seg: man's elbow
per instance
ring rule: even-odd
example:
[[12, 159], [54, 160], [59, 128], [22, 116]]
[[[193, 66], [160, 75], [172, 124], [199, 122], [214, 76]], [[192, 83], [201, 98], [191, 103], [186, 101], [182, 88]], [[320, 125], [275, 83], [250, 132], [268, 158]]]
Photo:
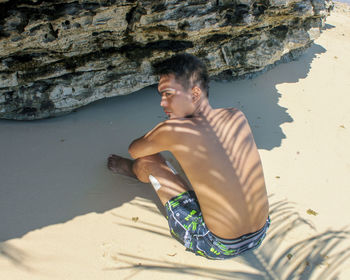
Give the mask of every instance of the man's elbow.
[[137, 142], [138, 139], [135, 140], [129, 145], [128, 150], [129, 153], [132, 158], [135, 159], [139, 158], [143, 155], [140, 155], [140, 151], [139, 146]]
[[137, 157], [134, 150], [135, 150], [133, 147], [133, 143], [131, 143], [128, 148], [128, 151], [130, 155], [133, 159], [136, 159]]

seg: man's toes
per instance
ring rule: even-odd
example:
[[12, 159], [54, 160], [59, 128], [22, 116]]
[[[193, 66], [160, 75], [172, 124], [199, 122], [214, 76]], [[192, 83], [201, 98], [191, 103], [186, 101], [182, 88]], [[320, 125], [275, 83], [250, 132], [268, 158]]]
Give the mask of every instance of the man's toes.
[[120, 158], [119, 156], [113, 154], [108, 157], [108, 162], [114, 163], [112, 162], [116, 163]]
[[115, 159], [114, 159], [110, 157], [109, 159], [108, 157], [108, 160], [107, 165], [109, 169], [114, 171], [116, 167], [116, 163]]
[[112, 154], [110, 156], [109, 154], [108, 160], [110, 160], [114, 158], [116, 156]]
[[110, 158], [117, 160], [121, 158], [123, 158], [119, 156], [114, 154], [112, 154], [111, 153]]

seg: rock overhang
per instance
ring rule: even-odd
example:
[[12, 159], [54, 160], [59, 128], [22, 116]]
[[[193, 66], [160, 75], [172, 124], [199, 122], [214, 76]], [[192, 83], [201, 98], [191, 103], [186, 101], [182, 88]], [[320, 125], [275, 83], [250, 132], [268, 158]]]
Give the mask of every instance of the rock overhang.
[[265, 70], [278, 62], [296, 58], [317, 38], [332, 7], [332, 2], [327, 0], [227, 0], [205, 1], [196, 0], [188, 1], [137, 1], [87, 0], [71, 1], [67, 0], [53, 1], [10, 1], [1, 0], [0, 8], [0, 118], [24, 120], [30, 120], [51, 117], [71, 112], [75, 109], [102, 98], [127, 94], [156, 83], [158, 78], [152, 73], [152, 65], [176, 53], [187, 52], [198, 56], [205, 62], [212, 77], [218, 79], [233, 79], [250, 76]]

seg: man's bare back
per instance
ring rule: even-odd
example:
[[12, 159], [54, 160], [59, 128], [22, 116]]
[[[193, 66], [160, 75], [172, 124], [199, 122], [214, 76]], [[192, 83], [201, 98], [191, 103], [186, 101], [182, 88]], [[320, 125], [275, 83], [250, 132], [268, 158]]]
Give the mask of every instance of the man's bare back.
[[268, 214], [268, 203], [262, 167], [259, 155], [247, 121], [243, 113], [236, 109], [211, 109], [208, 104], [205, 113], [197, 117], [168, 120], [165, 125], [170, 129], [167, 133], [166, 142], [164, 149], [169, 150], [179, 162], [190, 182], [198, 198], [205, 222], [210, 230], [215, 234], [223, 238], [235, 238], [248, 233], [254, 232], [259, 229], [265, 224]]

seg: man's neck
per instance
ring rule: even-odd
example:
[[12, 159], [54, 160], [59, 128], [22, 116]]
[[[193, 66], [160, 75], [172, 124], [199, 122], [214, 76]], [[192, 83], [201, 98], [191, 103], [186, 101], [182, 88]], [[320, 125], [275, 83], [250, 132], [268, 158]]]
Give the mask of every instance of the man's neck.
[[207, 117], [212, 110], [212, 108], [209, 103], [207, 98], [206, 97], [202, 97], [200, 101], [199, 101], [197, 106], [192, 114], [193, 117], [199, 116], [203, 116]]

